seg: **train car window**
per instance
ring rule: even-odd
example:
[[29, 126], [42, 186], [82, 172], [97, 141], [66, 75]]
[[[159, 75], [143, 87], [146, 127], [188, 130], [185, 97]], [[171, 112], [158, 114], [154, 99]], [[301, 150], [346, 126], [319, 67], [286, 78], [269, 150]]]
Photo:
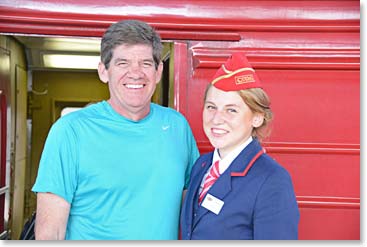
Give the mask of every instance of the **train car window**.
[[66, 107], [62, 109], [61, 113], [61, 117], [66, 115], [72, 112], [77, 111], [83, 108], [81, 107]]

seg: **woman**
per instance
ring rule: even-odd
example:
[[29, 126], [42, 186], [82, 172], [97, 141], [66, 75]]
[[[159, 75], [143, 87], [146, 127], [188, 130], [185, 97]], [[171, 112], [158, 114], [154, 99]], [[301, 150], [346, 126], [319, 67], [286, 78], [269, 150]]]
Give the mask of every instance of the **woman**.
[[202, 155], [196, 162], [192, 170], [190, 184], [184, 200], [181, 216], [181, 239], [298, 239], [299, 212], [290, 174], [274, 160], [266, 154], [259, 141], [266, 136], [267, 127], [272, 118], [269, 98], [263, 90], [259, 79], [243, 54], [235, 53], [217, 72], [212, 82], [206, 90], [203, 114], [203, 128], [210, 142], [215, 148], [214, 152]]

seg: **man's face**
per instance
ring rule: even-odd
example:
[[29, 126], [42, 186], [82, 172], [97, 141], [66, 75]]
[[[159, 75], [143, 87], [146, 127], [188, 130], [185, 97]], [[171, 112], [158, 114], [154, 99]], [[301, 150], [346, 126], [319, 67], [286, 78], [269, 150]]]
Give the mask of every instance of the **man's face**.
[[101, 80], [109, 84], [110, 97], [109, 102], [116, 111], [122, 115], [135, 121], [143, 118], [149, 113], [151, 98], [157, 85], [161, 78], [163, 66], [161, 63], [156, 71], [152, 51], [152, 46], [141, 44], [136, 45], [122, 45], [118, 46], [114, 49], [112, 58], [108, 69], [101, 63], [99, 66], [99, 73]]

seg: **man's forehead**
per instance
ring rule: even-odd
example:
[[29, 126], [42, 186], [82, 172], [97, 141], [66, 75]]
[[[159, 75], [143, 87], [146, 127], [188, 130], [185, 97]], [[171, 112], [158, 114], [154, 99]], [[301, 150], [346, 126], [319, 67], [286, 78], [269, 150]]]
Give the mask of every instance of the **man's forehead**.
[[129, 46], [117, 46], [113, 51], [113, 59], [117, 59], [134, 60], [149, 60], [149, 59], [153, 60], [153, 55], [151, 47], [147, 46], [140, 47], [133, 46], [135, 47]]

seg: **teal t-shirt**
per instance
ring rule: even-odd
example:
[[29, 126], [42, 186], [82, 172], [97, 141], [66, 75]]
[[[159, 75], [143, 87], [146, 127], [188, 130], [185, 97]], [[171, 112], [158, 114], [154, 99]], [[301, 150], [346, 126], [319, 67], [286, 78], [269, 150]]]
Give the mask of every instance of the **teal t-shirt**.
[[52, 127], [47, 138], [41, 159], [37, 178], [32, 190], [36, 192], [50, 192], [62, 197], [71, 204], [70, 213], [66, 233], [66, 239], [80, 239], [157, 240], [177, 239], [182, 192], [187, 187], [192, 166], [199, 155], [198, 149], [191, 130], [185, 118], [179, 113], [172, 109], [160, 106], [152, 103], [149, 115], [140, 121], [132, 121], [118, 114], [105, 100], [60, 118]]

